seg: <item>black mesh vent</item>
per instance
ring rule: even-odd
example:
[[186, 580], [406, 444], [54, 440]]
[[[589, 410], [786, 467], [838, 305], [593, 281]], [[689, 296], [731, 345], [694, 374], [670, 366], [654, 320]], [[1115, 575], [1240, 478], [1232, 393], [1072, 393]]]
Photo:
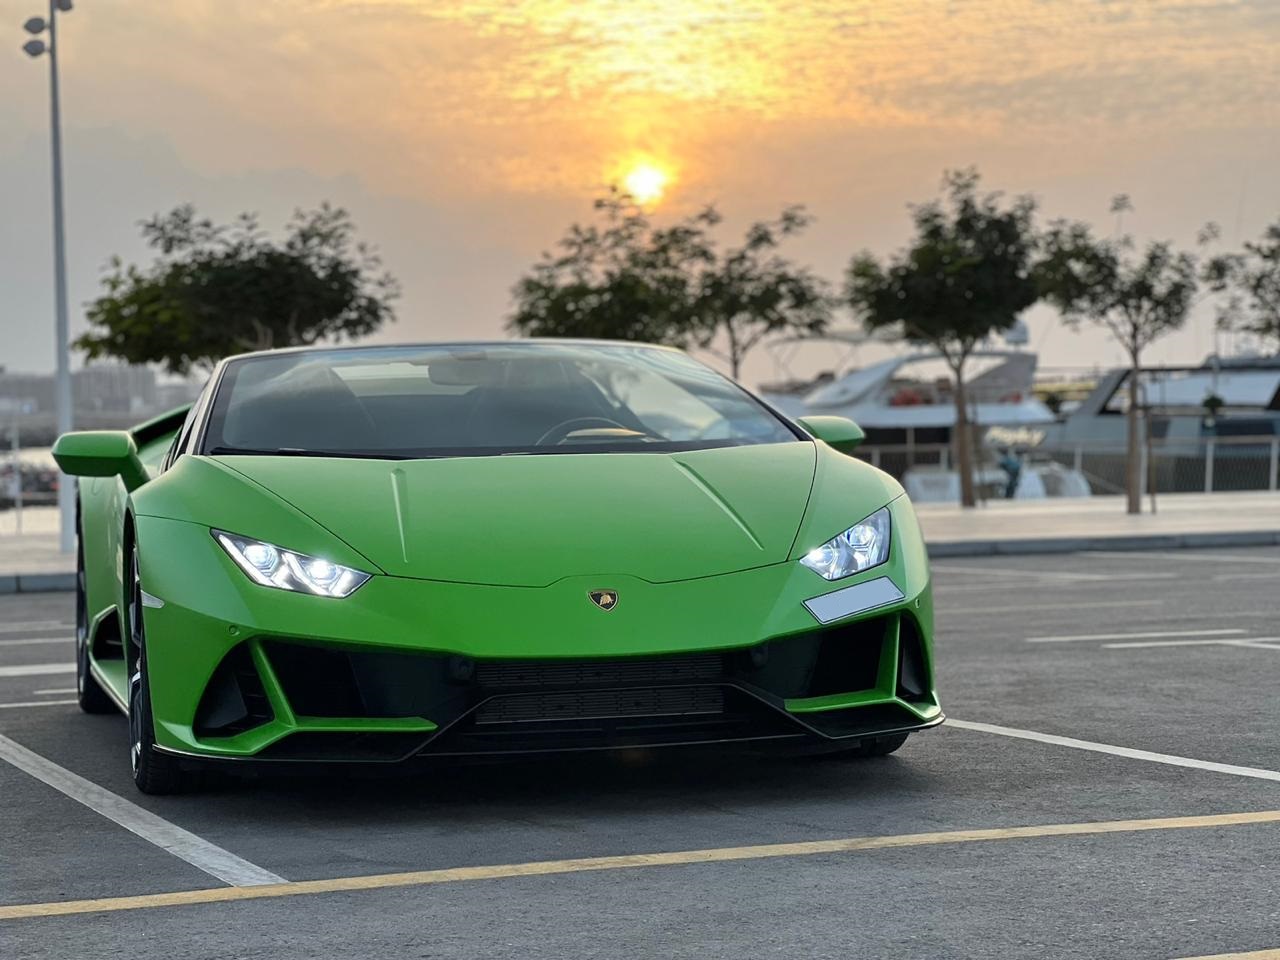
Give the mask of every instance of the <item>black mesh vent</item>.
[[505, 695], [490, 699], [477, 710], [475, 717], [478, 724], [517, 722], [602, 719], [647, 716], [658, 717], [720, 714], [724, 712], [725, 698], [721, 687], [697, 687], [642, 688]]
[[783, 698], [804, 698], [862, 691], [876, 687], [881, 654], [887, 631], [896, 614], [840, 625], [772, 641], [761, 650], [765, 655], [758, 663], [744, 664], [743, 678], [765, 691]]
[[215, 670], [202, 696], [195, 715], [194, 732], [199, 737], [230, 737], [270, 722], [274, 715], [247, 645], [242, 643], [232, 649]]
[[299, 716], [338, 718], [367, 717], [371, 718], [424, 717], [442, 724], [450, 721], [471, 704], [469, 670], [457, 671], [456, 666], [469, 666], [469, 659], [436, 654], [337, 648], [315, 643], [302, 643], [272, 639], [264, 641], [264, 648], [289, 703]]
[[[644, 702], [631, 701], [638, 713], [628, 716], [550, 719], [535, 722], [519, 719], [512, 704], [501, 707], [505, 714], [497, 714], [498, 703], [529, 698], [544, 710], [549, 699], [560, 695], [549, 693], [503, 695], [484, 706], [495, 709], [481, 716], [474, 713], [430, 742], [423, 754], [464, 755], [612, 749], [804, 738], [806, 734], [800, 726], [763, 702], [732, 687], [708, 688], [696, 686], [683, 689], [660, 689], [661, 699]], [[649, 690], [635, 688], [621, 691], [595, 691], [583, 696], [649, 694]], [[715, 712], [671, 713], [673, 709], [691, 707]], [[606, 712], [618, 712], [615, 700]]]
[[358, 717], [367, 715], [348, 655], [344, 652], [319, 646], [305, 646], [271, 641], [268, 647], [271, 664], [290, 704], [297, 715], [319, 717]]
[[899, 698], [910, 701], [929, 700], [930, 685], [922, 643], [917, 626], [913, 617], [904, 614], [901, 618], [899, 638], [899, 653], [896, 694]]
[[886, 617], [830, 632], [823, 637], [807, 696], [812, 697], [851, 692], [874, 688], [877, 682], [881, 652], [887, 621]]
[[572, 687], [623, 684], [670, 684], [720, 680], [725, 674], [724, 658], [719, 654], [696, 654], [669, 657], [608, 660], [479, 661], [476, 668], [476, 682], [486, 690]]

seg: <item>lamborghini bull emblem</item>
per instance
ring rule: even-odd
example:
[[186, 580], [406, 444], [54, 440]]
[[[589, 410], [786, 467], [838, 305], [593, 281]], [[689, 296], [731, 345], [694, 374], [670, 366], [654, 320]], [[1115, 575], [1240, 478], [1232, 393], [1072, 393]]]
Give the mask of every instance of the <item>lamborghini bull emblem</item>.
[[616, 591], [608, 589], [599, 589], [589, 591], [589, 598], [596, 606], [605, 611], [609, 611], [615, 608], [618, 602], [618, 595]]

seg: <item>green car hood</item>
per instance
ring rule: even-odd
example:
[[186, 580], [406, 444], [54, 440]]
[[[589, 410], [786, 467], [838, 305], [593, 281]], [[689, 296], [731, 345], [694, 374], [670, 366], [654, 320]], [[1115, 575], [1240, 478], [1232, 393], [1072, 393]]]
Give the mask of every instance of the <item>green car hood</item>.
[[[390, 575], [445, 581], [531, 587], [544, 586], [568, 576], [591, 576], [630, 575], [656, 583], [712, 576], [785, 561], [791, 552], [814, 486], [817, 444], [800, 441], [674, 453], [549, 454], [402, 461], [238, 456], [220, 457], [217, 461], [259, 484], [328, 530]], [[234, 531], [251, 537], [255, 530]]]

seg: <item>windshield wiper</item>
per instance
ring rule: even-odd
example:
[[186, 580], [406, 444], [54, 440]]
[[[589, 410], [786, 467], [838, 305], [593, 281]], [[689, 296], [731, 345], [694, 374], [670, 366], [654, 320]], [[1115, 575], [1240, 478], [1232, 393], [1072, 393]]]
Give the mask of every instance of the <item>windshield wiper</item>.
[[285, 447], [266, 449], [219, 446], [208, 451], [209, 455], [283, 456], [329, 458], [402, 460], [410, 458], [403, 455], [379, 451], [340, 451]]

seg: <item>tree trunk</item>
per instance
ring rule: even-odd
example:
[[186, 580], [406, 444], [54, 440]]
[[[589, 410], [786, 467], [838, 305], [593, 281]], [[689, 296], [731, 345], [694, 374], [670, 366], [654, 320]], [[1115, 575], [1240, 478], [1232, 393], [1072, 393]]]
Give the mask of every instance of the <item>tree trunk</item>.
[[732, 378], [735, 382], [739, 381], [741, 363], [742, 357], [739, 348], [737, 335], [731, 319], [726, 325], [729, 347], [729, 360], [731, 368], [731, 374]]
[[970, 428], [966, 389], [964, 381], [963, 364], [953, 369], [955, 384], [954, 398], [956, 410], [956, 422], [953, 431], [957, 469], [959, 474], [961, 503], [962, 507], [970, 508], [976, 505], [974, 486]]
[[1140, 391], [1139, 377], [1140, 371], [1139, 359], [1136, 353], [1132, 353], [1129, 380], [1127, 422], [1126, 481], [1127, 513], [1132, 514], [1141, 514], [1142, 475], [1141, 448], [1139, 435]]

